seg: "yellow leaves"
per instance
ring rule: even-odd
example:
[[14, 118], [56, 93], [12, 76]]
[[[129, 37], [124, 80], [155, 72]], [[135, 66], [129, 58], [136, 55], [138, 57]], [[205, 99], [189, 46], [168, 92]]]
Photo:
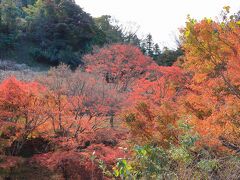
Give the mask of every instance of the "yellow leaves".
[[189, 38], [191, 34], [194, 27], [194, 25], [198, 22], [194, 19], [192, 19], [188, 14], [186, 25], [186, 27], [183, 32], [184, 32], [184, 39], [188, 39], [189, 41], [188, 37]]
[[234, 29], [236, 27], [236, 23], [233, 21], [232, 21], [228, 23], [228, 27], [231, 27], [229, 28]]
[[190, 17], [189, 13], [187, 16], [187, 23], [191, 23], [193, 26], [196, 22], [197, 24], [197, 20]]
[[213, 22], [211, 18], [205, 18], [205, 21], [209, 24], [211, 24]]
[[230, 6], [224, 6], [223, 8], [228, 14], [230, 11]]
[[185, 37], [188, 38], [189, 37], [191, 32], [189, 31], [191, 30], [186, 30], [185, 33]]
[[224, 28], [226, 26], [224, 22], [221, 22], [220, 24], [221, 28]]

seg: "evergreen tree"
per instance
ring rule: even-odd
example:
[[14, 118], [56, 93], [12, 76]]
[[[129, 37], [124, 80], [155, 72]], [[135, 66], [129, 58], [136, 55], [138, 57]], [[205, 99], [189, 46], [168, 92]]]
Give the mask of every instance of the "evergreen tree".
[[124, 40], [122, 29], [116, 24], [114, 25], [113, 23], [117, 21], [110, 16], [108, 15], [104, 15], [102, 16], [94, 19], [94, 20], [97, 27], [99, 29], [103, 32], [104, 32], [106, 36], [105, 37], [105, 43], [116, 43], [123, 42]]
[[156, 43], [153, 48], [153, 59], [156, 60], [158, 60], [156, 59], [160, 56], [161, 52], [160, 48], [158, 44], [159, 43]]
[[1, 0], [0, 3], [0, 49], [1, 55], [6, 54], [15, 47], [15, 46], [17, 39], [18, 32], [17, 21], [19, 13], [19, 10], [16, 5], [15, 1], [9, 0]]
[[154, 43], [153, 42], [152, 35], [150, 34], [148, 34], [145, 40], [146, 48], [146, 54], [151, 57], [153, 57], [153, 49]]
[[68, 64], [72, 66], [76, 66], [81, 63], [80, 59], [82, 54], [90, 51], [93, 41], [95, 34], [95, 28], [94, 23], [92, 17], [81, 9], [74, 1], [64, 0], [53, 1], [53, 0], [45, 1], [47, 0], [39, 0], [32, 6], [28, 6], [27, 8], [23, 8], [26, 14], [27, 26], [27, 31], [29, 39], [34, 42], [37, 46], [31, 53], [33, 58], [37, 60], [42, 62], [46, 62], [54, 65], [63, 62]]
[[163, 66], [172, 66], [173, 64], [178, 58], [179, 57], [183, 55], [183, 51], [179, 48], [175, 49], [177, 50], [172, 50], [166, 47], [164, 47], [162, 51], [155, 60], [158, 65]]

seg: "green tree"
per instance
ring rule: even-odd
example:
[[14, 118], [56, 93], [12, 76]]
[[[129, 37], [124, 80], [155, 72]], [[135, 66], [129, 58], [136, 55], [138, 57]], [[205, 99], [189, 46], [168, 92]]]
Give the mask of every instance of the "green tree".
[[72, 66], [76, 66], [81, 63], [80, 59], [82, 54], [90, 51], [93, 43], [94, 37], [96, 35], [94, 22], [91, 16], [82, 10], [74, 1], [64, 0], [48, 0], [50, 1], [42, 0], [37, 0], [37, 2], [33, 5], [23, 8], [26, 14], [25, 18], [27, 22], [26, 30], [28, 34], [29, 39], [37, 45], [37, 48], [32, 51], [32, 56], [37, 60], [42, 62], [46, 62], [52, 64], [58, 64], [62, 62], [66, 63]]
[[178, 58], [179, 57], [183, 55], [183, 50], [182, 52], [181, 48], [177, 48], [176, 50], [172, 50], [166, 47], [164, 47], [161, 53], [156, 57], [154, 59], [158, 65], [163, 66], [172, 66], [173, 64]]
[[159, 43], [156, 43], [153, 48], [153, 59], [156, 60], [158, 60], [156, 59], [160, 56], [161, 52], [160, 48], [158, 44]]
[[152, 37], [151, 33], [150, 35], [149, 33], [144, 40], [143, 40], [141, 44], [141, 48], [144, 54], [149, 55], [147, 56], [153, 57], [154, 53], [153, 50], [154, 52], [153, 47], [154, 49], [154, 43]]
[[16, 5], [15, 1], [9, 0], [1, 0], [0, 3], [0, 50], [1, 54], [6, 53], [14, 48], [16, 40], [17, 40], [17, 36], [18, 30], [17, 32], [18, 26], [17, 28], [17, 23], [19, 12], [19, 10], [17, 6]]
[[11, 32], [16, 30], [17, 20], [18, 15], [19, 11], [17, 7], [15, 2], [11, 0], [2, 0], [0, 5], [1, 15], [1, 19], [0, 21], [1, 25], [5, 27], [6, 34], [7, 33], [11, 33]]
[[109, 15], [103, 15], [103, 16], [96, 18], [94, 18], [95, 25], [97, 30], [96, 31], [97, 35], [95, 37], [95, 41], [97, 45], [102, 45], [106, 44], [119, 43], [131, 44], [140, 47], [140, 43], [141, 41], [136, 34], [139, 28], [135, 23], [130, 23], [126, 25], [119, 24], [118, 20], [117, 20], [113, 18]]
[[[104, 15], [102, 16], [94, 19], [94, 20], [97, 27], [99, 29], [106, 35], [105, 38], [105, 43], [109, 43], [108, 44], [112, 43], [116, 43], [123, 42], [124, 40], [123, 34], [122, 30], [120, 26], [116, 24], [117, 20], [108, 15]], [[115, 26], [114, 24], [115, 22]]]

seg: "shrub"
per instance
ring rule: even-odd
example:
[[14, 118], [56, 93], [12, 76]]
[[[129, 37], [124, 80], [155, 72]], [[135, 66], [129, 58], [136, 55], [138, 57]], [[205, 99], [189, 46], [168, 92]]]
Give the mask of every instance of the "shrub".
[[224, 157], [225, 160], [223, 162], [221, 157], [217, 157], [217, 155], [209, 155], [214, 153], [209, 150], [207, 152], [206, 149], [197, 148], [196, 143], [199, 138], [197, 134], [192, 130], [192, 127], [185, 123], [182, 123], [177, 126], [183, 132], [179, 136], [177, 145], [171, 144], [169, 148], [163, 148], [159, 146], [148, 145], [142, 146], [137, 146], [133, 149], [134, 155], [129, 159], [123, 159], [119, 160], [114, 169], [113, 173], [115, 177], [119, 177], [122, 179], [193, 179], [212, 179], [217, 177], [219, 179], [226, 179], [228, 173], [232, 171], [231, 179], [237, 179], [239, 168], [240, 162], [237, 158]]
[[5, 52], [11, 50], [15, 47], [16, 43], [16, 38], [17, 40], [16, 34], [7, 34], [7, 35], [3, 33], [0, 33], [0, 52], [3, 53], [7, 53]]
[[76, 67], [80, 64], [82, 63], [80, 59], [81, 58], [80, 53], [74, 52], [72, 51], [70, 47], [67, 47], [67, 48], [63, 50], [64, 49], [59, 50], [53, 47], [51, 47], [46, 49], [42, 48], [33, 48], [30, 52], [30, 56], [37, 61], [41, 63], [46, 63], [52, 65], [59, 65], [60, 63], [64, 63], [69, 65], [72, 67]]

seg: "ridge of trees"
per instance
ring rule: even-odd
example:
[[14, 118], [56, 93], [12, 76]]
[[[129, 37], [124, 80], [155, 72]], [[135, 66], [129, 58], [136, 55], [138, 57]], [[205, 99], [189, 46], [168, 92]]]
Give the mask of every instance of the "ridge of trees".
[[104, 45], [117, 43], [132, 44], [141, 48], [142, 51], [147, 55], [152, 57], [159, 65], [168, 66], [172, 65], [182, 53], [181, 49], [171, 50], [166, 48], [161, 51], [158, 45], [153, 43], [152, 37], [150, 34], [144, 39], [140, 39], [136, 33], [139, 27], [128, 28], [121, 25], [115, 19], [108, 15], [104, 15], [95, 19], [91, 15], [85, 12], [81, 7], [71, 0], [0, 0], [0, 54], [2, 58], [15, 53], [18, 47], [25, 47], [27, 50], [27, 54], [31, 60], [45, 64], [56, 65], [63, 63], [67, 64], [74, 68], [83, 63], [82, 58], [83, 55], [92, 51], [95, 46], [103, 47]]

